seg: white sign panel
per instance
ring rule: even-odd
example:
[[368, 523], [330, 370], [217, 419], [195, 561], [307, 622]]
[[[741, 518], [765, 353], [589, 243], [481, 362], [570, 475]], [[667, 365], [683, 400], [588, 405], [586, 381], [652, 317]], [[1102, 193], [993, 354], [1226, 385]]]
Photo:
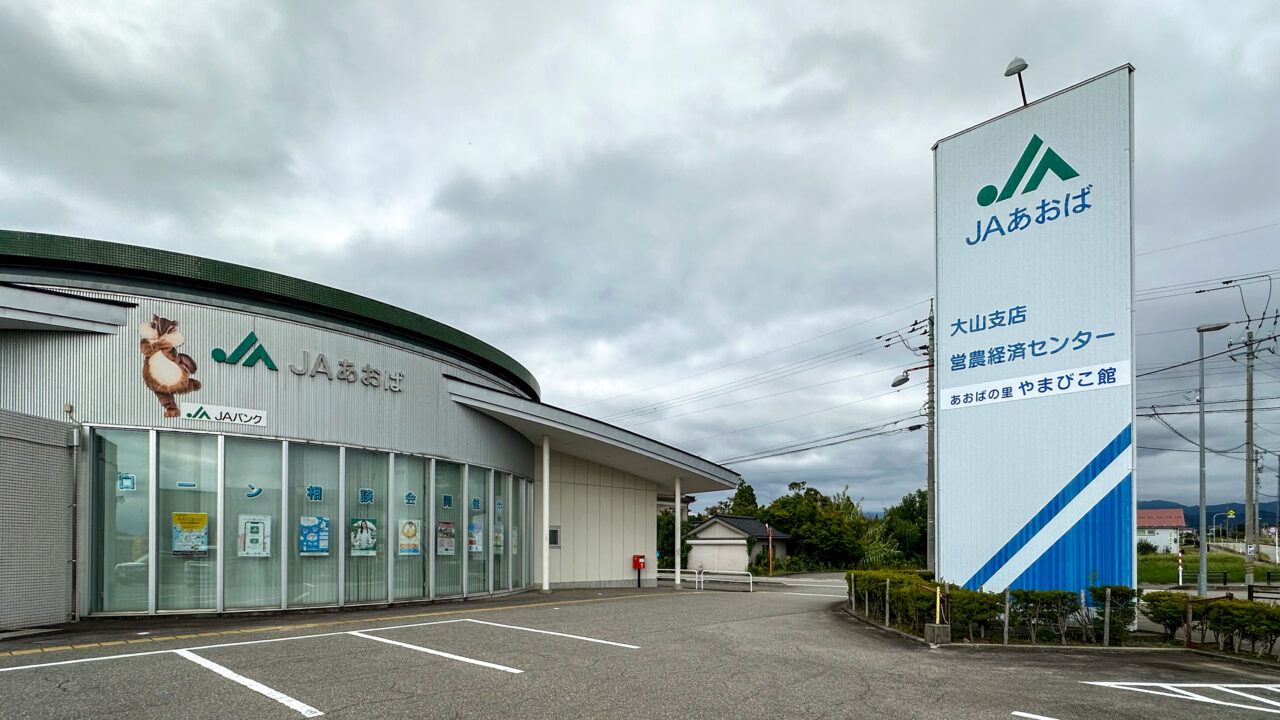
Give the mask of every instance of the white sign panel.
[[936, 334], [937, 482], [937, 558], [939, 578], [969, 587], [1063, 589], [1134, 582], [1133, 381], [1131, 182], [1131, 68], [1126, 66], [940, 142], [935, 148], [937, 298]]
[[262, 426], [266, 424], [266, 413], [261, 410], [184, 402], [180, 404], [180, 415], [188, 419]]

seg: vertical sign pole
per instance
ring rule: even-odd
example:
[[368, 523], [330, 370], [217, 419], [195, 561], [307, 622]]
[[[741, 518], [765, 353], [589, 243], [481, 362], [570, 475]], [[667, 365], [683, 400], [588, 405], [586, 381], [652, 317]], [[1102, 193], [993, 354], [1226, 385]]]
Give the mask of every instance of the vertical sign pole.
[[1256, 524], [1256, 515], [1254, 507], [1255, 493], [1254, 472], [1255, 468], [1253, 434], [1253, 331], [1248, 331], [1246, 342], [1246, 421], [1245, 491], [1245, 523], [1246, 527], [1245, 580], [1246, 586], [1254, 584], [1255, 555], [1257, 551]]

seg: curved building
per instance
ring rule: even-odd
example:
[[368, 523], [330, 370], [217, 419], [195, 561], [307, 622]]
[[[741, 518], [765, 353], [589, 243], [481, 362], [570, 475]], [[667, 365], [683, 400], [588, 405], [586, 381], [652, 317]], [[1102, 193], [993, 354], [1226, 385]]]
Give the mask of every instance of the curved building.
[[[656, 584], [656, 497], [734, 488], [734, 472], [657, 441], [540, 402], [538, 382], [519, 362], [474, 337], [400, 308], [314, 283], [233, 264], [135, 246], [31, 233], [0, 231], [0, 487], [0, 541], [5, 549], [0, 628], [56, 623], [86, 615], [254, 611], [378, 604], [498, 594], [536, 588]], [[634, 555], [646, 555], [648, 568], [633, 570]]]

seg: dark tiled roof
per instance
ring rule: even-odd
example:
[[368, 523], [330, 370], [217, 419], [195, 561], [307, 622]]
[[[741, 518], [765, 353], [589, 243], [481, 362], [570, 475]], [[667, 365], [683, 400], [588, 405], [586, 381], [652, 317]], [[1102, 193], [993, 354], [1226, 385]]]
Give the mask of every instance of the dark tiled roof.
[[[764, 523], [755, 517], [727, 515], [715, 515], [694, 529], [700, 529], [708, 524], [717, 520], [751, 536], [761, 539], [767, 539], [769, 535], [768, 529]], [[773, 533], [774, 540], [785, 540], [790, 539], [790, 535], [774, 528]]]

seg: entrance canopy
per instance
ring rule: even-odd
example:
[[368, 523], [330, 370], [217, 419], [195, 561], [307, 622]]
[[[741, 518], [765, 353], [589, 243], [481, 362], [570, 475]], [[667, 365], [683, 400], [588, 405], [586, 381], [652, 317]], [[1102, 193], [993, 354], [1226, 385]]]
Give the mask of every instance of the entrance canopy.
[[456, 402], [488, 415], [521, 433], [538, 447], [544, 436], [549, 437], [554, 450], [616, 469], [656, 483], [662, 491], [675, 492], [675, 478], [680, 477], [682, 492], [689, 493], [730, 490], [735, 488], [740, 478], [734, 471], [660, 442], [579, 414], [446, 376], [451, 397]]

